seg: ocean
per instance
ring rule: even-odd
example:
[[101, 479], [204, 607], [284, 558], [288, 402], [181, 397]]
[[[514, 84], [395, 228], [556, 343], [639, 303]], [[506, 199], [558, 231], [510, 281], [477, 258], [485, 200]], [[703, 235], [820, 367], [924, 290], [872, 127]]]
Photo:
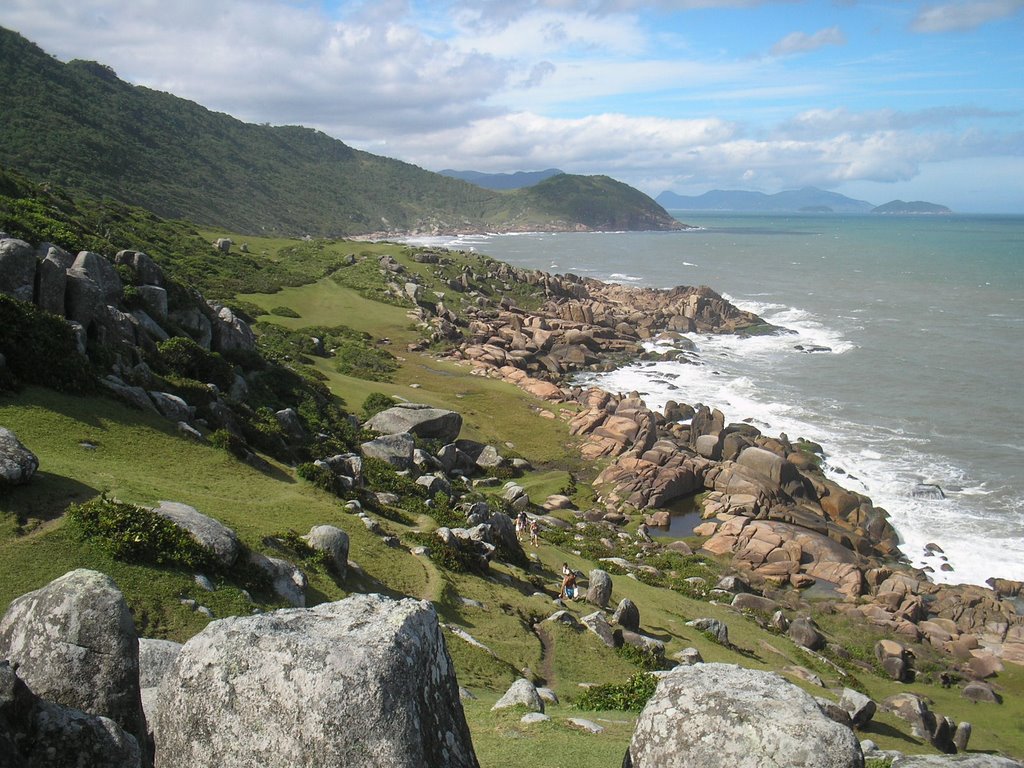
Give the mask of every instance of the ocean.
[[[824, 446], [828, 475], [888, 510], [912, 564], [933, 567], [935, 582], [980, 583], [993, 576], [1024, 580], [1024, 217], [1003, 216], [745, 215], [686, 213], [680, 219], [701, 229], [678, 232], [529, 234], [418, 238], [414, 242], [482, 252], [518, 266], [643, 286], [706, 285], [787, 332], [757, 337], [690, 335], [698, 350], [698, 362], [641, 362], [609, 373], [581, 375], [578, 381], [621, 392], [640, 391], [651, 407], [661, 408], [667, 400], [719, 407], [730, 421], [749, 420], [765, 433], [807, 438]], [[921, 497], [919, 484], [939, 485], [945, 498]], [[946, 560], [924, 552], [928, 543], [938, 544]], [[954, 570], [939, 570], [944, 561]]]

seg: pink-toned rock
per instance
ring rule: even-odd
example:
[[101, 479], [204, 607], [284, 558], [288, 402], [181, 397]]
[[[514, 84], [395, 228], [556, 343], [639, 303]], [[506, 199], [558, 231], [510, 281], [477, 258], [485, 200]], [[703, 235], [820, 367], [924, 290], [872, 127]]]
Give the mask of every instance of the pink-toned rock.
[[702, 523], [694, 527], [693, 531], [694, 535], [705, 537], [713, 536], [718, 528], [718, 523], [709, 521], [709, 522]]
[[722, 555], [731, 553], [737, 541], [735, 536], [730, 535], [720, 532], [715, 535], [703, 543], [702, 549], [716, 555]]
[[993, 676], [1004, 670], [1004, 666], [999, 658], [989, 652], [974, 652], [977, 653], [967, 664], [967, 669], [972, 676], [977, 679], [985, 679]]
[[815, 584], [816, 580], [812, 577], [806, 574], [800, 573], [795, 573], [790, 576], [790, 582], [792, 586], [798, 589], [805, 589]]

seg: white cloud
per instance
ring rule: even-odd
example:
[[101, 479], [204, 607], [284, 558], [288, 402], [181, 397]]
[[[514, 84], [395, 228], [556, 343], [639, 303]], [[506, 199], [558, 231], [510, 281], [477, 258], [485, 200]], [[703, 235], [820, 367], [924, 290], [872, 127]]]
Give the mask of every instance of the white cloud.
[[965, 0], [961, 2], [947, 3], [923, 8], [911, 24], [911, 29], [916, 32], [931, 33], [953, 32], [973, 29], [989, 22], [1009, 17], [1024, 9], [1024, 0]]
[[790, 33], [772, 47], [771, 52], [773, 56], [785, 56], [795, 54], [812, 52], [827, 45], [843, 45], [847, 42], [845, 35], [837, 25], [816, 31], [812, 34], [807, 34], [799, 31]]

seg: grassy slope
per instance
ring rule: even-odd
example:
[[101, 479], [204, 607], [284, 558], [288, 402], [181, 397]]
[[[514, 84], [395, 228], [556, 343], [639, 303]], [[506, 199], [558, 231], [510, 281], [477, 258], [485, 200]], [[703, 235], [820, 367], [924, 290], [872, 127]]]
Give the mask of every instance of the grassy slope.
[[[461, 680], [481, 697], [465, 706], [482, 766], [489, 768], [518, 765], [567, 766], [618, 765], [631, 733], [634, 714], [577, 712], [571, 705], [581, 683], [622, 682], [635, 668], [588, 635], [550, 628], [548, 654], [531, 625], [550, 614], [562, 560], [586, 573], [594, 562], [546, 543], [532, 551], [538, 562], [532, 573], [498, 564], [489, 578], [440, 571], [430, 562], [383, 545], [331, 498], [295, 478], [285, 466], [264, 475], [214, 449], [180, 439], [167, 424], [106, 400], [69, 397], [42, 390], [30, 390], [0, 400], [0, 423], [14, 430], [41, 458], [41, 474], [31, 486], [0, 498], [0, 605], [77, 565], [109, 572], [127, 594], [143, 634], [184, 639], [200, 629], [207, 620], [177, 603], [182, 596], [199, 599], [219, 616], [250, 611], [236, 585], [224, 584], [212, 596], [197, 590], [189, 573], [125, 565], [75, 538], [58, 517], [66, 504], [104, 491], [141, 504], [168, 498], [189, 503], [235, 527], [249, 547], [266, 550], [262, 538], [291, 528], [302, 533], [315, 523], [332, 523], [346, 530], [352, 539], [351, 557], [367, 574], [339, 582], [324, 572], [311, 572], [310, 602], [339, 598], [351, 591], [382, 591], [431, 599], [445, 622], [463, 627], [494, 653], [483, 652], [450, 633], [447, 640]], [[457, 409], [467, 417], [464, 434], [500, 444], [511, 442], [522, 455], [547, 466], [523, 479], [537, 501], [560, 487], [577, 466], [563, 420], [539, 418], [533, 409], [543, 406], [507, 384], [469, 374], [467, 369], [417, 354], [399, 354], [405, 359], [392, 384], [368, 382], [333, 373], [330, 360], [316, 360], [332, 388], [355, 412], [368, 392], [380, 391]], [[644, 631], [668, 642], [669, 655], [692, 644], [710, 661], [725, 661], [763, 669], [780, 669], [793, 663], [812, 668], [830, 686], [842, 686], [841, 679], [782, 637], [769, 634], [725, 607], [697, 601], [617, 575], [613, 600], [629, 597], [640, 607]], [[307, 285], [243, 299], [266, 308], [288, 306], [301, 317], [261, 316], [261, 320], [297, 327], [343, 323], [374, 335], [391, 337], [397, 355], [414, 335], [405, 308], [369, 302], [353, 289], [328, 278]], [[1003, 706], [972, 705], [933, 684], [902, 686], [865, 672], [858, 677], [876, 699], [907, 688], [932, 697], [938, 711], [975, 724], [972, 748], [1024, 756], [1024, 670], [1011, 666], [997, 679], [1007, 695]], [[549, 708], [553, 723], [524, 729], [509, 713], [491, 713], [490, 707], [514, 676], [527, 667], [557, 690], [563, 704]], [[866, 735], [885, 747], [927, 752], [931, 749], [909, 737], [904, 723], [881, 714]], [[684, 624], [700, 615], [726, 620], [736, 649], [725, 649]], [[834, 639], [851, 647], [870, 648], [871, 638], [834, 616], [823, 623]], [[398, 246], [337, 243], [329, 247], [391, 253], [428, 278], [430, 270], [412, 263]], [[598, 736], [583, 735], [564, 723], [569, 716], [590, 717], [608, 728]], [[407, 527], [385, 519], [382, 524], [401, 536], [423, 520]], [[27, 535], [15, 529], [18, 515], [26, 520]], [[590, 611], [581, 603], [569, 606], [578, 616]], [[833, 695], [799, 682], [816, 695]], [[538, 584], [548, 595], [536, 596]]]

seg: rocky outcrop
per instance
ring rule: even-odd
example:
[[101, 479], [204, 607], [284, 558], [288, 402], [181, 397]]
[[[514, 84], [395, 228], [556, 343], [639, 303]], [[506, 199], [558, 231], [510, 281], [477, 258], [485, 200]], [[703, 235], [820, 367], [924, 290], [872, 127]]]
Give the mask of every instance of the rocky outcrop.
[[434, 611], [429, 604], [409, 599], [392, 601], [376, 595], [361, 595], [309, 609], [288, 609], [262, 615], [216, 621], [186, 643], [159, 691], [163, 700], [155, 724], [156, 768], [184, 766], [230, 768], [336, 765], [358, 767], [443, 765], [475, 767], [477, 763], [459, 698], [455, 676]]
[[23, 445], [12, 431], [0, 426], [0, 490], [6, 487], [28, 484], [39, 467], [39, 460], [30, 450]]
[[142, 744], [146, 743], [146, 725], [140, 696], [138, 641], [131, 614], [120, 591], [109, 577], [94, 571], [79, 569], [65, 574], [44, 587], [13, 600], [0, 622], [0, 659], [7, 659], [17, 666], [18, 675], [36, 696], [58, 705], [109, 718]]
[[449, 443], [455, 441], [462, 427], [462, 416], [454, 411], [436, 408], [421, 404], [403, 403], [379, 412], [368, 420], [365, 426], [372, 431], [385, 435], [408, 433], [427, 439], [437, 439]]
[[415, 446], [415, 439], [408, 433], [401, 433], [397, 434], [386, 435], [364, 443], [359, 447], [364, 457], [379, 459], [386, 462], [398, 470], [410, 470], [413, 465], [413, 453]]
[[654, 768], [685, 765], [689, 768], [716, 768], [725, 765], [737, 768], [761, 768], [768, 765], [815, 768], [861, 768], [865, 762], [858, 742], [851, 730], [826, 717], [811, 696], [777, 675], [714, 663], [679, 667], [662, 677], [652, 698], [641, 712], [623, 765], [638, 768]]

